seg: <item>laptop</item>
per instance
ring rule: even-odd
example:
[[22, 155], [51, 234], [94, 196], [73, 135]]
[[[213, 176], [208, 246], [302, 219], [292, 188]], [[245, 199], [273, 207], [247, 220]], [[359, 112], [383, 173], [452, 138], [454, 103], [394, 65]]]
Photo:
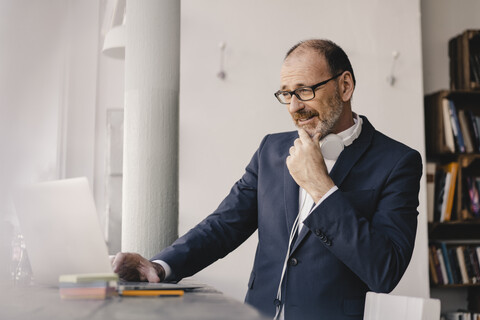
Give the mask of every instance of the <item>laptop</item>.
[[[86, 177], [40, 183], [19, 189], [12, 195], [21, 230], [25, 241], [26, 249], [33, 273], [35, 284], [51, 286], [58, 286], [59, 275], [66, 274], [95, 273], [112, 273], [107, 247], [101, 229], [92, 195]], [[202, 285], [165, 283], [154, 284], [138, 282], [132, 283], [122, 281], [121, 285], [130, 290], [161, 289], [188, 289], [201, 287]]]

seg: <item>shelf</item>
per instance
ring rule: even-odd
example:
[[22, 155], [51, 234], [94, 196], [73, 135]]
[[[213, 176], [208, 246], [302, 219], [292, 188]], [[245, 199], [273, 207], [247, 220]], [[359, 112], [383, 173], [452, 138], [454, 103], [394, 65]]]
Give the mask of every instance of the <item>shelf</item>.
[[478, 98], [480, 97], [480, 90], [456, 90], [452, 91], [444, 91], [449, 93], [447, 93], [447, 98], [452, 99], [463, 98], [467, 97]]
[[429, 231], [429, 240], [480, 240], [480, 218], [475, 220], [458, 221], [444, 222], [443, 223], [437, 222], [433, 223], [429, 223], [428, 227]]
[[457, 284], [439, 285], [431, 284], [430, 287], [432, 288], [436, 288], [440, 289], [445, 288], [445, 289], [452, 288], [467, 288], [480, 287], [480, 283], [475, 283], [477, 284]]

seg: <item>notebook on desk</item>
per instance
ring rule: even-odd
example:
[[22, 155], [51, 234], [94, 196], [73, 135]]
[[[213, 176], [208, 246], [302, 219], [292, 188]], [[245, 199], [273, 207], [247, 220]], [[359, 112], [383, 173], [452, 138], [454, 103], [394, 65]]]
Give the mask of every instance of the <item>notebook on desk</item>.
[[[98, 218], [93, 198], [86, 178], [76, 178], [40, 183], [17, 190], [14, 194], [13, 199], [21, 230], [25, 240], [27, 254], [33, 271], [34, 282], [41, 285], [58, 286], [59, 276], [67, 274], [100, 273], [113, 273], [108, 252]], [[121, 282], [121, 285], [128, 285], [129, 290], [160, 289], [188, 289], [195, 285], [179, 284], [158, 284]]]

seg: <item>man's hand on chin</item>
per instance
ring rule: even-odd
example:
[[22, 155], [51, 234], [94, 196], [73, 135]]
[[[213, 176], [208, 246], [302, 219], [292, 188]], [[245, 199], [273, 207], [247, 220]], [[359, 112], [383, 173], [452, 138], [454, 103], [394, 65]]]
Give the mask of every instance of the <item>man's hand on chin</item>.
[[308, 192], [316, 204], [334, 185], [334, 184], [328, 173], [321, 151], [319, 143], [320, 138], [320, 134], [316, 134], [312, 137], [303, 129], [298, 129], [299, 137], [295, 140], [294, 144], [289, 151], [290, 155], [287, 157], [286, 162], [289, 172], [298, 185]]
[[160, 282], [165, 279], [165, 272], [162, 266], [156, 263], [154, 263], [146, 259], [139, 254], [135, 253], [124, 253], [120, 252], [115, 255], [112, 263], [113, 271], [118, 274], [121, 279], [128, 281], [137, 281]]

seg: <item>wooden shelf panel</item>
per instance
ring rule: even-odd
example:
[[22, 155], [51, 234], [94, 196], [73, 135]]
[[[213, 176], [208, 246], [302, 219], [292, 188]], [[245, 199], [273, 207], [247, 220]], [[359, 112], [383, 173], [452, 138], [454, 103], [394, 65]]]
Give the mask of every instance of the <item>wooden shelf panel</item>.
[[432, 240], [480, 240], [480, 220], [476, 220], [458, 221], [447, 222], [441, 223], [429, 223], [429, 239]]
[[433, 288], [446, 288], [444, 289], [453, 288], [467, 288], [476, 287], [480, 287], [480, 283], [475, 283], [477, 284], [456, 284], [440, 285], [430, 284], [430, 287]]

